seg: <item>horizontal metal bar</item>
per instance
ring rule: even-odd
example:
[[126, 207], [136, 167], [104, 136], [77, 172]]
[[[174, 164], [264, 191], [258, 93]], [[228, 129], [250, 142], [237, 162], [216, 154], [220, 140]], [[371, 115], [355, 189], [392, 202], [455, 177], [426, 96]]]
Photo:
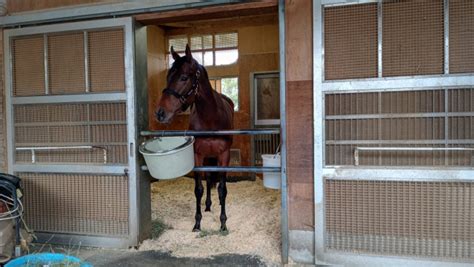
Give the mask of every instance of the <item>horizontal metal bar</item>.
[[458, 147], [356, 147], [354, 150], [354, 163], [357, 167], [359, 164], [359, 151], [474, 151], [474, 148]]
[[43, 104], [66, 103], [94, 102], [121, 102], [126, 101], [126, 93], [106, 93], [96, 94], [90, 93], [92, 94], [72, 95], [55, 95], [41, 96], [19, 97], [12, 97], [12, 105], [31, 104]]
[[16, 147], [15, 149], [19, 151], [30, 150], [59, 150], [86, 149], [95, 149], [93, 148], [100, 149], [106, 149], [102, 147], [86, 146], [59, 146], [41, 147], [35, 147], [31, 146], [33, 147]]
[[474, 148], [458, 147], [356, 147], [355, 150], [364, 151], [474, 151]]
[[171, 131], [167, 130], [159, 131], [141, 131], [141, 136], [155, 136], [159, 137], [168, 136], [210, 136], [233, 135], [248, 135], [271, 134], [280, 134], [280, 128], [263, 128], [261, 129], [246, 129], [232, 130], [210, 131], [206, 131], [184, 130], [186, 131], [179, 130], [175, 130]]
[[377, 0], [322, 0], [322, 5], [325, 7], [340, 6], [355, 5], [359, 4], [376, 3], [379, 1]]
[[[271, 167], [249, 166], [230, 166], [226, 167], [206, 166], [202, 166], [200, 167], [195, 167], [194, 166], [193, 171], [205, 172], [247, 172], [258, 173], [269, 172], [276, 173], [281, 172], [281, 168], [279, 167]], [[145, 165], [144, 165], [140, 168], [146, 172], [149, 168]]]
[[13, 165], [13, 172], [27, 172], [50, 173], [72, 173], [95, 174], [104, 174], [119, 175], [123, 175], [128, 173], [128, 167], [125, 165], [88, 165], [58, 164], [47, 164], [42, 165], [38, 164], [19, 164], [17, 163]]
[[322, 90], [325, 92], [352, 91], [373, 91], [396, 90], [403, 89], [416, 91], [425, 88], [447, 88], [462, 87], [471, 88], [474, 83], [474, 75], [470, 74], [464, 74], [462, 75], [450, 75], [428, 76], [417, 76], [395, 77], [376, 78], [338, 81], [325, 81], [322, 85]]
[[[122, 142], [112, 142], [102, 143], [96, 142], [98, 143], [82, 142], [62, 142], [56, 143], [55, 141], [54, 145], [57, 146], [83, 146], [88, 145], [101, 147], [110, 146], [126, 146], [129, 144]], [[34, 147], [43, 146], [50, 146], [53, 144], [49, 143], [16, 143], [17, 146], [22, 147], [30, 146]]]
[[343, 167], [335, 166], [333, 167], [325, 167], [323, 170], [323, 174], [324, 178], [329, 179], [358, 180], [389, 181], [445, 181], [449, 182], [458, 181], [474, 181], [474, 168], [458, 168], [442, 166], [421, 167], [415, 166], [395, 168], [363, 166], [363, 168], [359, 167]]
[[438, 144], [443, 145], [447, 144], [456, 145], [467, 145], [474, 144], [474, 139], [459, 139], [447, 140], [441, 139], [431, 140], [427, 139], [421, 140], [380, 140], [326, 140], [326, 145], [363, 145], [367, 144], [368, 145], [433, 145]]
[[61, 121], [53, 122], [47, 121], [49, 122], [29, 122], [15, 123], [15, 127], [39, 127], [60, 126], [88, 126], [107, 125], [125, 125], [128, 123], [125, 121], [66, 121], [68, 122]]
[[105, 147], [86, 145], [88, 146], [56, 146], [42, 147], [38, 146], [24, 147], [16, 147], [15, 149], [19, 151], [31, 151], [31, 163], [35, 163], [36, 161], [36, 156], [35, 151], [56, 150], [70, 150], [87, 149], [91, 150], [92, 149], [99, 149], [103, 151], [103, 163], [106, 164], [107, 162], [107, 150]]
[[446, 114], [445, 112], [438, 112], [434, 113], [394, 113], [372, 114], [361, 114], [339, 115], [328, 115], [324, 118], [327, 120], [347, 120], [376, 119], [385, 119], [406, 118], [430, 118], [445, 117], [446, 115], [449, 117], [467, 117], [474, 116], [474, 112], [450, 112]]

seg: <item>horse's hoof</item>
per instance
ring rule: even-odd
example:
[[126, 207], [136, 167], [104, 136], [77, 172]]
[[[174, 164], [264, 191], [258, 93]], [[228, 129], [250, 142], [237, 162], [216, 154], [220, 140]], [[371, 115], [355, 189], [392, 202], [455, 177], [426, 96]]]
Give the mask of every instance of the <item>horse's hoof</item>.
[[198, 228], [193, 228], [192, 232], [199, 232], [202, 231]]
[[221, 226], [220, 231], [222, 233], [228, 233], [228, 230], [226, 226], [224, 225], [225, 226]]
[[205, 210], [205, 212], [210, 212], [211, 211], [210, 207], [206, 207]]

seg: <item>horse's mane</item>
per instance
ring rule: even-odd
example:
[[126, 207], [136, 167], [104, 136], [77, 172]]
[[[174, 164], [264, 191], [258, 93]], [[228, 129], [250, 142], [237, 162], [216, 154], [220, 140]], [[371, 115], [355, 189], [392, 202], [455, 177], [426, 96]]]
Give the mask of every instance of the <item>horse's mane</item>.
[[[206, 69], [203, 65], [199, 64], [196, 60], [196, 63], [204, 76], [205, 80], [208, 84], [206, 85], [210, 88], [212, 88], [211, 83], [210, 85], [208, 74]], [[232, 100], [230, 98], [223, 94], [216, 91], [213, 91], [216, 93], [223, 99], [228, 102], [232, 109], [233, 111], [234, 109], [234, 104]]]

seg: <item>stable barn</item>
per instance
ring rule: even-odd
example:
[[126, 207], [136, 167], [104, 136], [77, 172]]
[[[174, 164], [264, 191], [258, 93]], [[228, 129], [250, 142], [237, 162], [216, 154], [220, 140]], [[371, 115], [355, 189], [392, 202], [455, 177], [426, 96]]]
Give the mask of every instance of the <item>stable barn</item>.
[[[229, 186], [229, 205], [238, 205], [240, 199], [247, 209], [236, 206], [228, 221], [247, 220], [243, 215], [256, 203], [262, 208], [267, 226], [253, 227], [250, 231], [271, 233], [270, 249], [283, 262], [342, 264], [349, 266], [411, 265], [462, 266], [474, 262], [474, 190], [472, 185], [474, 161], [474, 2], [469, 0], [384, 0], [242, 1], [172, 1], [138, 2], [87, 0], [61, 1], [8, 0], [0, 2], [8, 13], [0, 18], [3, 34], [2, 126], [0, 133], [1, 171], [21, 176], [24, 189], [25, 219], [43, 242], [71, 243], [94, 246], [128, 248], [143, 244], [151, 249], [163, 245], [149, 242], [152, 217], [194, 216], [193, 199], [187, 195], [181, 205], [173, 205], [174, 195], [180, 191], [192, 194], [191, 179], [151, 183], [137, 146], [144, 140], [141, 131], [187, 130], [189, 114], [180, 114], [170, 125], [159, 125], [154, 118], [156, 104], [166, 83], [166, 72], [170, 64], [169, 46], [183, 54], [186, 43], [190, 45], [195, 58], [205, 66], [215, 90], [230, 95], [237, 104], [234, 121], [235, 129], [277, 128], [281, 134], [236, 135], [232, 151], [232, 166], [260, 166], [260, 155], [281, 151], [281, 190], [262, 189], [260, 175], [245, 172], [229, 173], [235, 190]], [[213, 239], [239, 241], [232, 232], [239, 233], [239, 225], [234, 225], [229, 235]], [[239, 247], [224, 247], [224, 252], [231, 253]], [[255, 243], [246, 242], [250, 251]]]

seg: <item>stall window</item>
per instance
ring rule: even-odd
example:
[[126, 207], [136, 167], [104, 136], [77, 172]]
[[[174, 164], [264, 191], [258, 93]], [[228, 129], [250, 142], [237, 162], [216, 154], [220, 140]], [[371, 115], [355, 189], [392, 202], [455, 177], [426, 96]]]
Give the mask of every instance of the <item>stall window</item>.
[[239, 110], [239, 99], [238, 78], [236, 77], [228, 77], [224, 78], [210, 78], [209, 80], [213, 89], [225, 95], [231, 99], [233, 101], [234, 105], [234, 110], [237, 111]]
[[[238, 34], [234, 32], [235, 33], [225, 33], [201, 35], [171, 36], [168, 40], [169, 49], [172, 45], [176, 52], [182, 56], [185, 50], [186, 44], [189, 44], [191, 48], [193, 56], [199, 63], [205, 66], [216, 66], [229, 65], [237, 63], [238, 57]], [[173, 62], [171, 55], [168, 50], [168, 61], [170, 67]]]

